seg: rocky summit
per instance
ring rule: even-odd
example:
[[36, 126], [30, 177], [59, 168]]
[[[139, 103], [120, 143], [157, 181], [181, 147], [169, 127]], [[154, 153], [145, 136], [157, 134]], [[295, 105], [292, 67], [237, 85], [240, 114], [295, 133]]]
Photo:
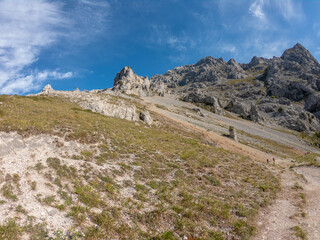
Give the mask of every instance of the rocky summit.
[[181, 66], [168, 71], [162, 75], [155, 75], [150, 78], [151, 85], [158, 85], [163, 84], [168, 92], [178, 95], [181, 100], [200, 104], [206, 106], [212, 106], [212, 110], [217, 113], [223, 114], [223, 109], [236, 114], [243, 118], [264, 124], [273, 124], [283, 126], [290, 129], [298, 131], [320, 131], [320, 126], [319, 122], [320, 116], [320, 63], [299, 43], [284, 52], [281, 57], [274, 57], [270, 59], [254, 56], [249, 63], [237, 63], [233, 58], [227, 62], [221, 58], [206, 57], [200, 60], [196, 64]]

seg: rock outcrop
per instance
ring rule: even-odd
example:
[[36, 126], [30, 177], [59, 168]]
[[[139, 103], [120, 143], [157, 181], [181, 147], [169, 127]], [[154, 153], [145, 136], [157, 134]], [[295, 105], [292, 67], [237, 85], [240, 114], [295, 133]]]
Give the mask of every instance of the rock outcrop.
[[124, 67], [116, 76], [114, 80], [114, 87], [111, 89], [114, 91], [119, 91], [122, 93], [129, 94], [133, 94], [139, 96], [149, 96], [151, 95], [150, 90], [150, 82], [148, 78], [149, 77], [143, 77], [136, 75], [133, 71], [131, 67]]
[[40, 94], [44, 94], [43, 95], [54, 93], [54, 90], [50, 84], [47, 84], [43, 89]]
[[152, 123], [152, 119], [148, 111], [139, 112], [135, 105], [118, 96], [115, 96], [107, 94], [97, 94], [98, 91], [94, 90], [93, 92], [85, 91], [82, 92], [78, 91], [58, 91], [54, 90], [49, 84], [38, 94], [40, 95], [57, 96], [66, 98], [72, 102], [77, 103], [80, 107], [102, 114], [106, 116], [114, 117], [131, 121], [137, 121], [141, 120], [150, 126]]
[[139, 119], [146, 123], [146, 124], [151, 125], [153, 121], [151, 116], [149, 112], [145, 110], [145, 111], [140, 112], [139, 117]]
[[199, 89], [195, 89], [195, 90], [185, 95], [182, 99], [183, 101], [197, 103], [202, 103], [211, 106], [213, 112], [220, 115], [224, 115], [224, 112], [217, 98], [208, 94], [205, 93]]
[[205, 104], [212, 106], [213, 111], [220, 114], [223, 113], [223, 109], [235, 113], [244, 118], [264, 124], [275, 124], [299, 131], [320, 131], [320, 63], [300, 44], [296, 44], [295, 46], [285, 51], [281, 57], [274, 57], [270, 59], [254, 56], [249, 64], [237, 63], [233, 58], [226, 62], [221, 58], [217, 59], [210, 57], [203, 58], [194, 65], [187, 65], [178, 67], [168, 71], [162, 75], [155, 75], [150, 78], [151, 85], [162, 83], [173, 93], [179, 96], [184, 101]]
[[229, 129], [229, 135], [235, 142], [239, 142], [238, 141], [237, 133], [234, 127], [232, 126], [230, 126]]

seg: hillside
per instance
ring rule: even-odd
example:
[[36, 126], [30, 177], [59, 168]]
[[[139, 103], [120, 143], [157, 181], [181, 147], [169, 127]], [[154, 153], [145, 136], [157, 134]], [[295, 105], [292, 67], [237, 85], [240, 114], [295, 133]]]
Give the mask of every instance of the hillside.
[[[288, 50], [279, 58], [269, 59], [255, 58], [248, 64], [239, 64], [232, 60], [226, 62], [222, 59], [204, 58], [194, 65], [183, 66], [151, 78], [137, 76], [130, 67], [126, 67], [116, 75], [113, 89], [85, 91], [56, 91], [48, 84], [41, 93], [28, 96], [0, 95], [0, 239], [231, 239], [319, 239], [318, 231], [320, 208], [318, 199], [320, 190], [318, 183], [320, 160], [317, 134], [319, 121], [317, 108], [306, 109], [312, 98], [317, 97], [318, 91], [311, 83], [317, 81], [319, 63], [299, 44]], [[297, 92], [289, 86], [298, 86], [297, 91], [305, 87], [310, 91], [300, 99], [294, 99], [292, 94]], [[294, 66], [298, 68], [289, 75], [282, 68]], [[305, 81], [301, 76], [302, 72], [310, 74], [312, 80]], [[229, 131], [230, 127], [236, 131], [237, 137], [232, 138]], [[253, 93], [253, 89], [261, 92], [242, 97], [243, 92]], [[275, 109], [273, 113], [263, 111], [268, 106]], [[241, 106], [250, 106], [247, 113]], [[302, 118], [300, 114], [306, 114], [307, 121]], [[275, 91], [277, 85], [284, 87]]]

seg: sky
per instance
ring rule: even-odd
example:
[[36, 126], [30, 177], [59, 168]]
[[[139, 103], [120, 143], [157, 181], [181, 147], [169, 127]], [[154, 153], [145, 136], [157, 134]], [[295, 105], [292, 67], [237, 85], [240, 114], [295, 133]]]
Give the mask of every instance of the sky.
[[210, 56], [216, 58], [223, 57], [226, 61], [233, 57], [237, 62], [248, 63], [253, 56], [267, 57], [280, 56], [284, 50], [293, 46], [298, 42], [305, 46], [319, 61], [320, 57], [320, 1], [314, 0], [116, 0], [0, 0], [0, 94], [19, 94], [23, 95], [38, 92], [47, 84], [58, 90], [73, 90], [77, 87], [81, 90], [102, 89], [113, 86], [113, 79], [124, 66], [131, 66], [138, 75], [150, 77], [155, 74], [163, 74], [168, 70], [178, 66], [195, 63], [203, 57]]

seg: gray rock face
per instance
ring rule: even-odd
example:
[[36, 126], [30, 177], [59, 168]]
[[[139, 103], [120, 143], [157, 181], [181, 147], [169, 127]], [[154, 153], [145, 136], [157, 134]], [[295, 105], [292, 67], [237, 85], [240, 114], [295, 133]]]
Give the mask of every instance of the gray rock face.
[[257, 122], [260, 123], [264, 121], [264, 117], [262, 115], [258, 110], [257, 106], [252, 104], [249, 112], [249, 119], [253, 121], [253, 122]]
[[85, 91], [81, 92], [75, 91], [56, 91], [47, 85], [42, 92], [39, 93], [39, 95], [57, 96], [67, 98], [72, 102], [76, 103], [83, 108], [108, 116], [113, 117], [124, 119], [131, 121], [139, 121], [139, 115], [136, 108], [134, 104], [129, 104], [119, 97], [115, 102], [115, 97], [104, 94], [96, 94], [96, 92], [91, 92]]
[[162, 96], [163, 97], [167, 91], [167, 86], [162, 82], [154, 82], [156, 83], [152, 83], [152, 85], [150, 87], [151, 91], [155, 94], [159, 96]]
[[151, 115], [150, 117], [150, 113], [147, 111], [142, 111], [141, 113], [140, 111], [139, 118], [139, 119], [146, 123], [146, 124], [151, 125], [153, 121]]
[[198, 89], [196, 89], [196, 90], [189, 93], [182, 98], [183, 101], [197, 103], [201, 103], [212, 106], [213, 112], [220, 115], [224, 115], [224, 112], [219, 103], [218, 99], [213, 96], [211, 96]]
[[293, 48], [287, 50], [282, 54], [281, 59], [293, 62], [295, 62], [301, 65], [302, 66], [310, 68], [318, 68], [319, 66], [319, 64], [317, 60], [311, 55], [309, 51], [304, 48], [301, 44], [297, 43]]
[[48, 94], [55, 92], [54, 91], [54, 90], [50, 84], [47, 84], [43, 89], [41, 93], [41, 94], [45, 94], [43, 95]]
[[111, 104], [108, 100], [89, 98], [85, 101], [82, 101], [78, 103], [83, 108], [92, 110], [94, 112], [100, 113], [107, 116], [110, 116], [131, 121], [135, 121], [139, 120], [137, 112], [136, 107], [132, 105], [132, 106], [121, 103], [117, 104]]
[[232, 59], [227, 63], [221, 58], [217, 59], [210, 57], [206, 57], [197, 62], [195, 65], [189, 65], [178, 67], [168, 71], [162, 75], [155, 75], [150, 78], [151, 83], [161, 82], [165, 84], [170, 88], [175, 88], [178, 86], [185, 86], [189, 84], [196, 83], [206, 82], [215, 83], [219, 83], [222, 79], [243, 78], [247, 76], [245, 72], [239, 64]]
[[148, 78], [149, 77], [143, 77], [136, 75], [133, 71], [131, 67], [124, 67], [116, 76], [114, 80], [114, 87], [111, 89], [115, 91], [120, 91], [121, 93], [138, 95], [139, 96], [149, 96], [151, 95], [150, 90], [150, 82]]
[[205, 104], [213, 106], [213, 111], [219, 113], [223, 112], [223, 108], [239, 115], [245, 118], [261, 123], [269, 123], [276, 124], [299, 131], [320, 131], [320, 65], [316, 59], [300, 44], [296, 44], [295, 46], [285, 51], [281, 57], [275, 57], [268, 59], [254, 56], [249, 64], [237, 63], [233, 58], [226, 62], [221, 58], [217, 59], [210, 57], [203, 58], [193, 65], [187, 65], [178, 67], [168, 71], [162, 75], [155, 75], [150, 78], [151, 84], [162, 83], [172, 92], [180, 96], [185, 101]]
[[238, 114], [246, 119], [249, 114], [249, 109], [246, 105], [245, 103], [236, 100], [232, 100], [225, 109], [231, 112]]

